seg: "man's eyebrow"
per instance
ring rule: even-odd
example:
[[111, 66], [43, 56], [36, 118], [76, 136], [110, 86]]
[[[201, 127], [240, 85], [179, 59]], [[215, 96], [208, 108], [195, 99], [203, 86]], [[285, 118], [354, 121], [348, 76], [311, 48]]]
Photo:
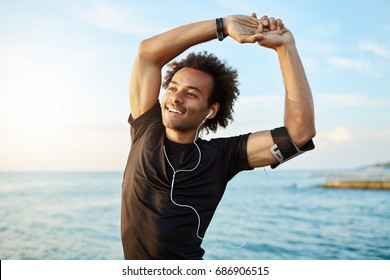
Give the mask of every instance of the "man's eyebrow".
[[[202, 93], [202, 91], [198, 88], [194, 86], [183, 86], [188, 89], [193, 89], [199, 92], [200, 93]], [[170, 84], [171, 83], [178, 86], [182, 86], [181, 84], [175, 81], [171, 80]]]

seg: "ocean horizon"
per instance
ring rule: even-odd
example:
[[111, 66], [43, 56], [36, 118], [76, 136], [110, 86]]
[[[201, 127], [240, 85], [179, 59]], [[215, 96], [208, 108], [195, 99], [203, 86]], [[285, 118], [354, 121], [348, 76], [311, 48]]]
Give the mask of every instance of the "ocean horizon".
[[[206, 233], [202, 247], [207, 251], [203, 258], [210, 260], [234, 259], [241, 260], [259, 260], [264, 259], [281, 260], [325, 260], [367, 260], [390, 259], [390, 191], [377, 190], [330, 189], [322, 187], [326, 180], [344, 176], [354, 176], [364, 173], [369, 179], [390, 175], [388, 170], [280, 170], [258, 169], [254, 171], [240, 173], [228, 184], [223, 198]], [[0, 172], [0, 259], [5, 260], [119, 260], [123, 259], [120, 232], [120, 215], [121, 193], [123, 172]]]

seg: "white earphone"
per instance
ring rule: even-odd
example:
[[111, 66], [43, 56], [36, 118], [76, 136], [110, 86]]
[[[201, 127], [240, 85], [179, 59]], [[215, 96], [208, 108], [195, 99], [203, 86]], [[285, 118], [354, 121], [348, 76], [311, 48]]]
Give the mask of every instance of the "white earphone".
[[172, 178], [171, 185], [170, 198], [173, 204], [179, 207], [183, 207], [192, 209], [196, 215], [198, 220], [198, 223], [196, 232], [196, 236], [201, 240], [203, 240], [203, 239], [199, 234], [199, 232], [201, 224], [201, 219], [200, 215], [196, 209], [193, 206], [185, 204], [180, 204], [176, 202], [173, 198], [173, 194], [176, 175], [177, 173], [182, 172], [191, 172], [195, 170], [199, 165], [201, 161], [202, 155], [200, 148], [196, 142], [198, 135], [199, 130], [209, 117], [213, 114], [213, 110], [210, 110], [209, 114], [205, 117], [203, 121], [199, 125], [196, 131], [196, 134], [193, 143], [196, 147], [199, 153], [199, 158], [197, 163], [192, 169], [180, 170], [176, 170], [172, 164], [171, 163], [166, 152], [165, 146], [164, 144], [163, 149], [164, 155], [167, 161], [173, 172], [173, 176]]
[[[196, 142], [198, 135], [199, 130], [209, 117], [213, 114], [213, 110], [212, 109], [204, 119], [199, 125], [196, 131], [196, 134], [193, 143], [196, 147], [198, 151], [199, 155], [198, 161], [194, 167], [190, 169], [175, 169], [168, 157], [165, 147], [165, 145], [163, 145], [163, 150], [165, 158], [166, 159], [168, 164], [172, 170], [173, 174], [171, 182], [170, 199], [173, 204], [179, 207], [190, 208], [196, 214], [197, 218], [197, 226], [195, 234], [196, 234], [197, 238], [203, 241], [203, 237], [201, 237], [199, 231], [200, 231], [201, 223], [201, 217], [199, 213], [193, 206], [186, 204], [181, 204], [176, 202], [173, 197], [174, 188], [176, 176], [179, 172], [192, 172], [196, 170], [201, 162], [202, 157], [202, 153], [200, 148]], [[238, 247], [230, 244], [227, 244], [235, 248], [242, 248], [246, 244], [248, 240], [248, 235], [247, 237], [247, 241]]]
[[210, 110], [209, 114], [206, 116], [202, 122], [203, 123], [205, 123], [208, 118], [214, 113], [212, 112], [214, 111]]

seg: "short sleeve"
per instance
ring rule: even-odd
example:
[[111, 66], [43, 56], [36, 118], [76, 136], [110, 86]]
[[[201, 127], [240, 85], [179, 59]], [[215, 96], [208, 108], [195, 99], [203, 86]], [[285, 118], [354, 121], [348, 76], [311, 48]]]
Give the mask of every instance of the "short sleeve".
[[161, 106], [159, 102], [157, 102], [152, 108], [134, 120], [131, 114], [130, 115], [128, 119], [129, 124], [131, 125], [131, 129], [130, 133], [131, 135], [132, 143], [136, 142], [141, 136], [145, 134], [146, 130], [153, 127], [157, 125], [162, 126]]

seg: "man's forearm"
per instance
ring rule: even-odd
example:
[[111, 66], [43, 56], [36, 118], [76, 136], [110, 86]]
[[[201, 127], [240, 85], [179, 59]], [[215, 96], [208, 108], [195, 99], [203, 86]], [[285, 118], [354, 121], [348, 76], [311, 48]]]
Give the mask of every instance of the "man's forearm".
[[186, 25], [185, 25], [147, 39], [142, 42], [140, 48], [140, 55], [150, 60], [154, 64], [160, 66], [161, 68], [167, 63], [192, 46], [208, 41], [212, 39], [216, 38], [216, 25], [215, 20], [209, 20]]
[[315, 136], [314, 111], [313, 101], [310, 87], [305, 74], [304, 69], [294, 42], [280, 47], [277, 50], [283, 75], [286, 90], [285, 105], [285, 112], [284, 119], [285, 125], [288, 130], [291, 137], [298, 146], [301, 146], [311, 139]]

